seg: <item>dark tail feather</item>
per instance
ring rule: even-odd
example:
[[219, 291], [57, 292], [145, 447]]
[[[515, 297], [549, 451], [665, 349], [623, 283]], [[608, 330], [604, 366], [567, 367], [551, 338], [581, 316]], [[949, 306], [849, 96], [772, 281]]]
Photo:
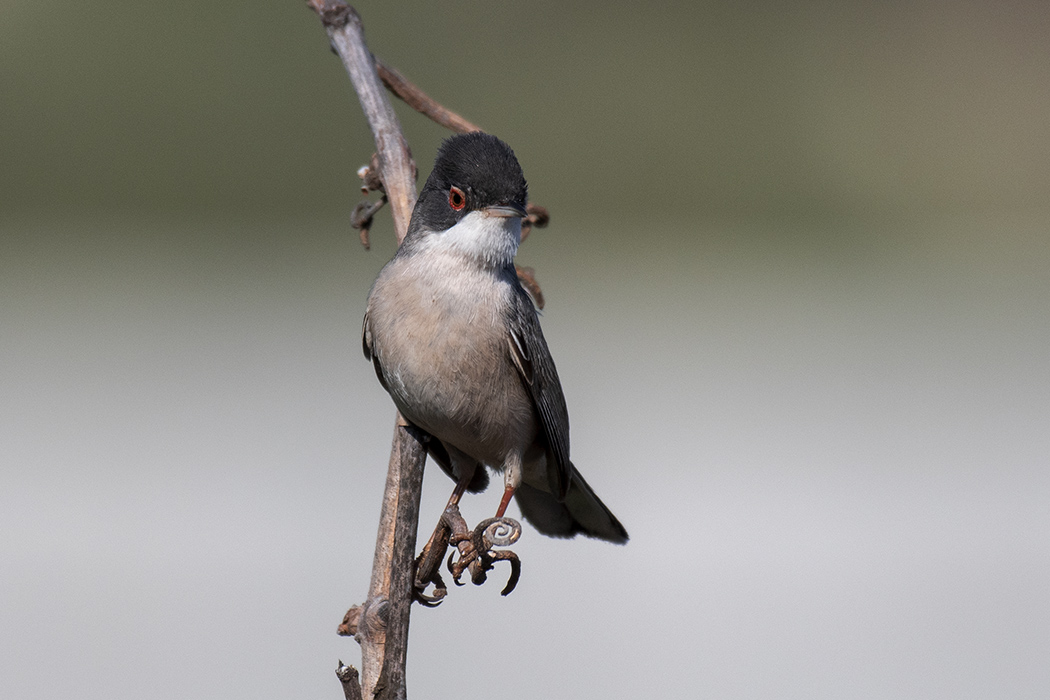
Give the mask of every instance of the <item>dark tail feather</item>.
[[619, 544], [626, 543], [629, 538], [625, 528], [597, 496], [573, 466], [571, 484], [564, 502], [558, 502], [552, 494], [523, 482], [516, 492], [515, 497], [525, 519], [543, 534], [555, 537], [573, 537], [578, 533]]

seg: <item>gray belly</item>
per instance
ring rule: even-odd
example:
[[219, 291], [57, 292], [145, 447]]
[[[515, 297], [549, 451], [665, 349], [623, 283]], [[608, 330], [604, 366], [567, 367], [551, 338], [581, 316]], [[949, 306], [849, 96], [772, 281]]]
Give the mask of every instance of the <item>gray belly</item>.
[[408, 419], [436, 437], [484, 463], [498, 468], [512, 451], [522, 453], [535, 441], [537, 427], [533, 406], [514, 367], [506, 356], [507, 349], [494, 347], [464, 349], [462, 344], [450, 344], [437, 338], [426, 353], [399, 348], [391, 352], [383, 351], [384, 372], [394, 401]]
[[438, 298], [422, 298], [418, 303], [400, 306], [397, 316], [378, 305], [370, 310], [373, 337], [388, 389], [395, 403], [406, 418], [444, 442], [495, 468], [500, 468], [509, 453], [523, 454], [537, 439], [538, 422], [534, 406], [510, 357], [507, 336], [498, 316], [493, 310], [469, 305], [469, 299], [446, 296]]

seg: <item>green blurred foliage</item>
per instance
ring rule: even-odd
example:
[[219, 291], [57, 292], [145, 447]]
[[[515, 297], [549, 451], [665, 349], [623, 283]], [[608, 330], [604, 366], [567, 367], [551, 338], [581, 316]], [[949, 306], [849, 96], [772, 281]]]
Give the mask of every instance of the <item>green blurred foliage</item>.
[[[869, 218], [919, 211], [1044, 208], [1050, 186], [1050, 7], [1043, 2], [957, 3], [507, 3], [359, 3], [371, 48], [442, 102], [512, 143], [523, 162], [536, 199], [563, 216], [686, 221], [708, 218]], [[371, 153], [370, 139], [342, 66], [327, 49], [319, 22], [303, 2], [189, 2], [146, 5], [119, 0], [43, 4], [19, 1], [0, 8], [0, 216], [121, 212], [343, 216], [355, 199], [356, 169]], [[399, 111], [424, 177], [443, 132], [403, 108]]]

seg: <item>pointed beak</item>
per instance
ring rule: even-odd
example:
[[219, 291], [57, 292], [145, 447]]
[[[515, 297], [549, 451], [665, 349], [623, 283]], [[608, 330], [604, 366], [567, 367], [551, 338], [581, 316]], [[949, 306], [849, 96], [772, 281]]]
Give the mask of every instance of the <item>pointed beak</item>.
[[524, 206], [514, 203], [503, 205], [485, 207], [483, 210], [487, 216], [506, 218], [523, 218], [529, 216]]

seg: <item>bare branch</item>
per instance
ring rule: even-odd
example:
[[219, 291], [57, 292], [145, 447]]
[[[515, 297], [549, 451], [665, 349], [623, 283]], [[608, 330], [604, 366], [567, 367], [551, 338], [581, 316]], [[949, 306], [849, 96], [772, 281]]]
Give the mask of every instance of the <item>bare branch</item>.
[[[418, 507], [426, 452], [414, 435], [405, 429], [406, 421], [398, 414], [380, 518], [369, 595], [359, 614], [357, 638], [362, 647], [363, 696], [373, 700], [381, 674], [384, 679], [384, 697], [405, 698], [404, 670], [413, 578], [413, 552], [418, 521]], [[398, 120], [378, 78], [372, 56], [365, 44], [361, 19], [354, 10], [342, 0], [309, 0], [308, 4], [321, 17], [333, 48], [342, 60], [351, 79], [374, 138], [380, 179], [391, 207], [398, 244], [405, 238], [416, 198], [414, 165]]]
[[483, 131], [481, 128], [441, 105], [408, 80], [398, 71], [392, 67], [388, 66], [379, 59], [375, 58], [376, 67], [379, 76], [383, 83], [397, 96], [414, 109], [430, 118], [439, 124], [453, 131], [464, 133], [479, 131]]
[[353, 84], [374, 137], [383, 185], [391, 206], [399, 244], [406, 234], [415, 200], [414, 166], [396, 114], [388, 100], [376, 73], [375, 62], [365, 43], [361, 20], [354, 9], [341, 0], [309, 0], [308, 4], [320, 15], [334, 49], [341, 58]]
[[346, 665], [340, 660], [336, 670], [336, 674], [342, 684], [344, 692], [345, 700], [363, 700], [362, 692], [359, 680], [359, 672], [352, 666]]
[[[418, 434], [417, 429], [406, 426], [398, 426], [396, 433], [391, 463], [396, 459], [401, 463], [399, 489], [392, 557], [394, 564], [390, 572], [385, 655], [380, 676], [376, 684], [376, 700], [404, 700], [406, 696], [405, 681], [410, 610], [413, 598], [415, 575], [415, 549], [422, 482], [422, 468], [417, 471], [404, 467], [417, 463], [422, 467], [426, 457], [425, 441], [428, 436]], [[398, 439], [402, 435], [414, 434], [414, 437]]]

